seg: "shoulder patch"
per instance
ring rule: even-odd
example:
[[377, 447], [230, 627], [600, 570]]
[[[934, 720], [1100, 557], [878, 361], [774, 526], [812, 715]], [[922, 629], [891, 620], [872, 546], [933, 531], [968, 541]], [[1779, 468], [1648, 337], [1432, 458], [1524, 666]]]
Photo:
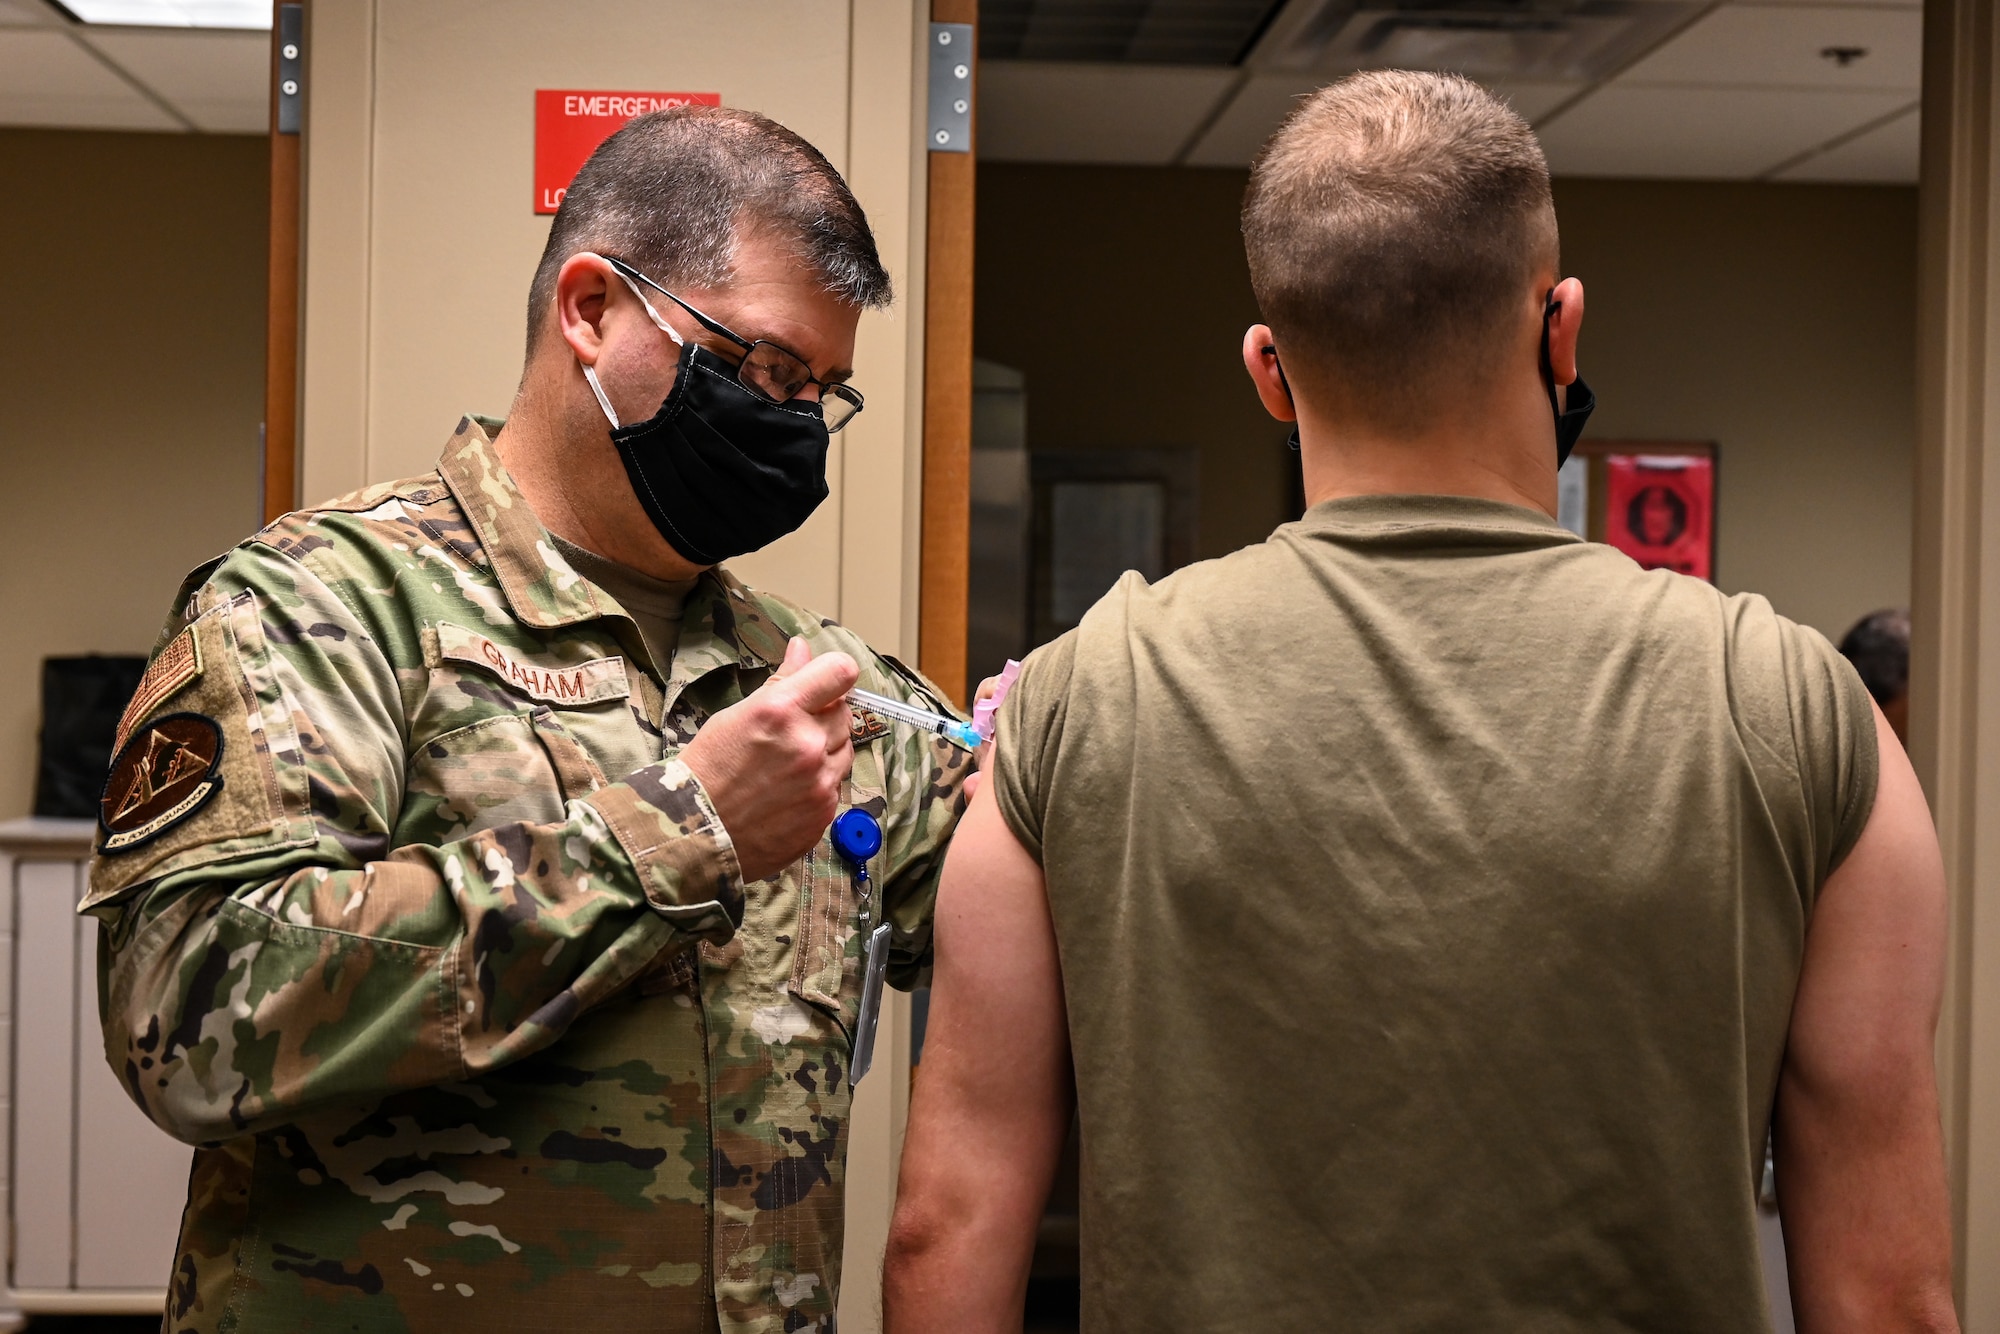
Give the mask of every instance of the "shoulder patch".
[[110, 855], [138, 847], [162, 835], [200, 810], [221, 789], [222, 727], [205, 715], [185, 712], [167, 715], [149, 722], [116, 752], [100, 803], [101, 854]]
[[857, 708], [852, 711], [853, 720], [851, 732], [851, 743], [858, 747], [866, 744], [891, 731], [885, 720], [872, 711]]
[[133, 697], [120, 719], [113, 745], [114, 753], [122, 749], [137, 723], [151, 714], [165, 701], [201, 675], [202, 665], [199, 645], [191, 626], [181, 630], [154, 658], [143, 674]]

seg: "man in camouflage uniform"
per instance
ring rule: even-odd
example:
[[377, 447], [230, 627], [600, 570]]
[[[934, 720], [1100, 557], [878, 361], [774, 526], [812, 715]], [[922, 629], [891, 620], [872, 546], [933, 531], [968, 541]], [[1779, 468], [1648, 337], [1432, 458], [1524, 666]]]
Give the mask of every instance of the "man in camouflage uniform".
[[[853, 684], [937, 708], [935, 692], [843, 629], [683, 554], [642, 504], [603, 417], [645, 417], [687, 374], [682, 340], [748, 364], [744, 339], [783, 344], [817, 377], [784, 406], [795, 413], [843, 376], [860, 308], [888, 298], [865, 219], [831, 167], [794, 135], [747, 113], [692, 108], [637, 120], [592, 158], [556, 220], [531, 302], [528, 364], [510, 421], [462, 420], [435, 470], [287, 516], [188, 579], [120, 735], [85, 909], [104, 923], [102, 1005], [109, 1062], [153, 1121], [198, 1147], [164, 1328], [171, 1331], [569, 1329], [831, 1331], [840, 1275], [843, 1170], [861, 950], [855, 875], [823, 837], [835, 812], [859, 806], [880, 820], [885, 843], [869, 867], [893, 934], [891, 981], [912, 986], [927, 970], [934, 880], [971, 768], [962, 751], [845, 707]], [[603, 585], [686, 588], [677, 642]], [[614, 250], [692, 304], [657, 311], [602, 253]]]

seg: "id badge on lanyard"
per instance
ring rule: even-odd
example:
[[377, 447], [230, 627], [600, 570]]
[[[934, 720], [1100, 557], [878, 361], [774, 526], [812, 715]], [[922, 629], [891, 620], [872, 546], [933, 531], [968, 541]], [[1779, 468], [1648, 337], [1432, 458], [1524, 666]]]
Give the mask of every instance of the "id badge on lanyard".
[[876, 887], [868, 870], [868, 862], [881, 850], [882, 832], [878, 821], [866, 811], [853, 807], [836, 819], [831, 830], [834, 846], [852, 870], [860, 914], [860, 927], [866, 941], [861, 996], [850, 1064], [850, 1084], [857, 1086], [871, 1067], [892, 929], [886, 921], [877, 921]]

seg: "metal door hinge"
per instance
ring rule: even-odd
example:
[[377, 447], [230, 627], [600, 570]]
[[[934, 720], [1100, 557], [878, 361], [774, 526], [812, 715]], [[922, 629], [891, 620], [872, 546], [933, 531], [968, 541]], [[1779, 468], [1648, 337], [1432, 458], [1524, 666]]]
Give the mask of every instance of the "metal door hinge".
[[284, 3], [277, 6], [277, 37], [279, 45], [277, 69], [277, 131], [282, 134], [299, 134], [302, 126], [303, 70], [303, 4]]
[[971, 152], [972, 77], [974, 62], [975, 26], [963, 23], [930, 23], [928, 148], [933, 152]]

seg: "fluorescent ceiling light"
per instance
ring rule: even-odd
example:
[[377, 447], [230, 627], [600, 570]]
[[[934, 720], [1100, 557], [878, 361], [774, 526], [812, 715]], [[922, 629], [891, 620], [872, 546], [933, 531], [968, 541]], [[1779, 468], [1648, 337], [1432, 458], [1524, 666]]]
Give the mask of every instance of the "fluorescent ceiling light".
[[269, 0], [57, 0], [60, 5], [79, 21], [89, 24], [270, 30], [273, 7]]

